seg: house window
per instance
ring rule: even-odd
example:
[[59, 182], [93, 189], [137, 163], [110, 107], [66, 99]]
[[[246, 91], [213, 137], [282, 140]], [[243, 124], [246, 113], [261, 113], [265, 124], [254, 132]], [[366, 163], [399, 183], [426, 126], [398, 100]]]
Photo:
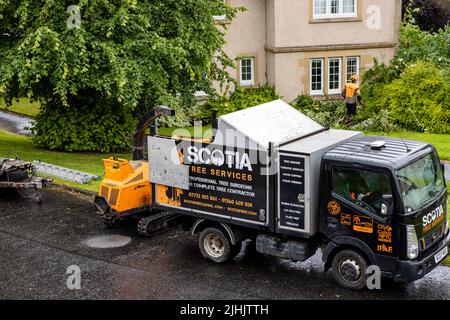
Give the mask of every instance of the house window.
[[244, 86], [254, 85], [255, 83], [255, 72], [254, 67], [255, 63], [255, 59], [251, 57], [246, 57], [248, 58], [242, 58], [240, 61], [240, 84]]
[[313, 59], [311, 60], [310, 69], [311, 87], [310, 94], [313, 95], [323, 95], [323, 76], [324, 72], [323, 67], [323, 59]]
[[346, 77], [346, 82], [349, 83], [351, 82], [351, 78], [353, 74], [359, 75], [359, 57], [349, 57], [347, 58]]
[[335, 94], [340, 93], [341, 89], [341, 59], [339, 58], [330, 58], [329, 61], [329, 84], [328, 88], [329, 94]]
[[346, 14], [352, 14], [356, 13], [356, 0], [343, 0], [343, 13]]
[[313, 13], [314, 19], [340, 18], [357, 17], [357, 0], [313, 0]]
[[314, 14], [317, 15], [325, 15], [327, 12], [327, 0], [314, 0]]

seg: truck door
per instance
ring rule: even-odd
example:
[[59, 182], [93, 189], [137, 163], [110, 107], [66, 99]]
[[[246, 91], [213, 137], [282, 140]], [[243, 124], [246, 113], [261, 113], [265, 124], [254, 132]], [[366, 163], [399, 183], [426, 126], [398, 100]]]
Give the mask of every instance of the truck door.
[[369, 246], [374, 253], [389, 259], [397, 256], [397, 250], [398, 234], [396, 224], [395, 213], [390, 219], [383, 213], [382, 206], [383, 196], [393, 195], [394, 186], [388, 172], [366, 170], [342, 166], [332, 166], [329, 172], [330, 179], [328, 200], [323, 211], [325, 225], [323, 230], [330, 239], [345, 236], [361, 240]]

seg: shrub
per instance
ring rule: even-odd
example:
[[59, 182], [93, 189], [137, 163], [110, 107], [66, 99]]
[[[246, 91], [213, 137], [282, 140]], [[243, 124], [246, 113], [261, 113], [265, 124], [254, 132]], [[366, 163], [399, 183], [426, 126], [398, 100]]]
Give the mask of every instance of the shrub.
[[304, 95], [298, 96], [297, 102], [293, 106], [300, 111], [315, 121], [324, 126], [328, 122], [332, 128], [341, 127], [345, 119], [346, 110], [344, 105], [341, 100], [330, 100], [320, 101]]
[[247, 88], [237, 87], [230, 97], [222, 96], [209, 100], [203, 106], [199, 106], [195, 118], [209, 124], [211, 119], [213, 110], [217, 110], [219, 116], [252, 107], [281, 98], [276, 93], [274, 88], [267, 86], [258, 88]]
[[302, 95], [297, 100], [294, 107], [315, 121], [322, 125], [329, 124], [332, 128], [365, 131], [384, 131], [388, 132], [400, 129], [394, 123], [395, 119], [391, 118], [386, 110], [383, 110], [376, 112], [369, 110], [364, 106], [359, 106], [357, 115], [349, 121], [347, 121], [345, 103], [341, 100], [327, 100], [321, 101]]
[[448, 57], [450, 50], [450, 25], [434, 34], [420, 30], [418, 26], [410, 22], [405, 22], [401, 28], [400, 39], [400, 49], [393, 61], [397, 65], [405, 67], [417, 61], [427, 61], [432, 62], [437, 65], [444, 68], [449, 68], [449, 62]]
[[32, 130], [35, 135], [33, 141], [35, 145], [52, 150], [69, 151], [69, 152], [80, 151], [116, 152], [129, 150], [132, 135], [134, 127], [134, 122], [130, 115], [121, 108], [112, 104], [97, 104], [81, 103], [75, 107], [65, 107], [58, 103], [54, 104], [50, 103], [42, 103], [40, 112], [36, 118], [36, 122]]
[[407, 12], [412, 9], [413, 10], [412, 15], [422, 30], [433, 31], [435, 32], [449, 24], [450, 18], [450, 1], [446, 0], [403, 0], [403, 12]]
[[402, 127], [410, 130], [434, 133], [450, 133], [450, 84], [446, 78], [445, 73], [432, 63], [428, 62], [420, 62], [407, 68], [398, 79], [384, 86], [383, 94], [379, 97], [382, 99], [380, 103], [386, 107], [390, 113]]

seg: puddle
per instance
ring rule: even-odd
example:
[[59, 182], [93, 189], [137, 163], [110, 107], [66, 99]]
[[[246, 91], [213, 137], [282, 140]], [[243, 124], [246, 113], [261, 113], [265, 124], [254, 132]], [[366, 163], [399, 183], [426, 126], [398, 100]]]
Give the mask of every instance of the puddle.
[[93, 248], [101, 249], [116, 248], [122, 247], [127, 245], [131, 242], [131, 238], [126, 236], [116, 235], [108, 235], [106, 236], [100, 236], [92, 238], [86, 241], [85, 244], [90, 247]]

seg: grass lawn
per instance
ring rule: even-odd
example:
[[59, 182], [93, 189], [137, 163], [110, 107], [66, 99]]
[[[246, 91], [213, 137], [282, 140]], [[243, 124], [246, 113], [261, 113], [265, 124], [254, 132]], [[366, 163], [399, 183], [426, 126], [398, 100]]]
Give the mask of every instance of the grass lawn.
[[[102, 160], [113, 156], [127, 159], [131, 159], [131, 153], [123, 154], [81, 153], [71, 153], [50, 151], [38, 148], [32, 145], [30, 138], [14, 134], [0, 130], [0, 158], [13, 158], [18, 157], [24, 160], [38, 160], [49, 163], [88, 173], [94, 174], [103, 177], [104, 171]], [[100, 181], [93, 181], [85, 185], [81, 185], [58, 179], [53, 179], [58, 183], [96, 192], [99, 191]], [[184, 135], [186, 133], [182, 131], [177, 133], [175, 128], [164, 128], [158, 133], [169, 136], [173, 133]], [[190, 134], [194, 135], [194, 128], [185, 128]], [[204, 128], [205, 132], [208, 128]]]
[[201, 128], [197, 128], [193, 127], [179, 128], [159, 128], [158, 131], [159, 135], [166, 136], [171, 136], [175, 135], [182, 136], [187, 136], [195, 138], [210, 138], [212, 135], [211, 127], [210, 126], [206, 126]]
[[[76, 153], [54, 152], [34, 147], [29, 138], [13, 134], [0, 130], [0, 157], [7, 158], [15, 158], [16, 156], [24, 160], [38, 160], [49, 163], [66, 167], [72, 169], [101, 176], [104, 174], [102, 159], [114, 156], [129, 159], [132, 154], [111, 154], [89, 153]], [[87, 185], [83, 185], [55, 179], [55, 182], [64, 184], [96, 192], [99, 190], [100, 181], [94, 181]]]
[[35, 117], [39, 112], [39, 110], [40, 106], [38, 102], [33, 102], [32, 104], [28, 98], [20, 98], [18, 102], [15, 100], [13, 101], [13, 105], [9, 107], [6, 107], [4, 103], [3, 99], [0, 99], [0, 109], [9, 111], [14, 112], [20, 114], [26, 115], [31, 117]]
[[386, 136], [398, 138], [428, 142], [434, 145], [438, 151], [441, 159], [442, 160], [450, 161], [450, 134], [430, 134], [411, 132], [394, 132], [390, 133], [374, 132], [370, 132], [366, 135]]

